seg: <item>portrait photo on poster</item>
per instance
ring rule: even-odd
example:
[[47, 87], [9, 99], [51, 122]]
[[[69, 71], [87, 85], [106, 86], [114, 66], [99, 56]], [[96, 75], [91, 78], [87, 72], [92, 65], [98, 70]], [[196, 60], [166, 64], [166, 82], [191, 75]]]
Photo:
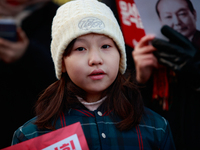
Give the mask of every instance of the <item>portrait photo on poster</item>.
[[200, 0], [134, 0], [140, 15], [144, 28], [146, 34], [152, 34], [159, 38], [167, 40], [167, 38], [163, 36], [160, 30], [163, 25], [167, 25], [171, 27], [180, 33], [185, 36], [190, 40], [193, 38], [194, 34], [196, 31], [200, 31]]

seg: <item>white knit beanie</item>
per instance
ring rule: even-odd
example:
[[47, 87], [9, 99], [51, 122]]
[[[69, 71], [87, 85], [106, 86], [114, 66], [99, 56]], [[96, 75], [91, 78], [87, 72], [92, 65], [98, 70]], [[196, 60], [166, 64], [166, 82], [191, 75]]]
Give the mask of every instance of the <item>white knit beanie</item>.
[[62, 72], [62, 60], [63, 54], [69, 43], [74, 39], [82, 35], [92, 33], [103, 34], [111, 38], [117, 45], [121, 55], [119, 67], [121, 73], [123, 74], [126, 69], [126, 60], [125, 45], [122, 33], [119, 25], [117, 21], [109, 7], [102, 3], [95, 0], [74, 0], [64, 4], [58, 8], [57, 12], [53, 20], [52, 29], [52, 33], [51, 52], [55, 67], [56, 73], [57, 78], [60, 79]]

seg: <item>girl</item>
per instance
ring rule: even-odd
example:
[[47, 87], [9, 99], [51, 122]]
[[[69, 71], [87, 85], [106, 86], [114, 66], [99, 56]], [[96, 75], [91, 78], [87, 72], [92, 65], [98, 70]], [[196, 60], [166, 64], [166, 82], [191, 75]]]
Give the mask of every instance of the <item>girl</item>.
[[169, 149], [175, 149], [168, 122], [162, 117], [148, 109], [144, 108], [142, 100], [137, 88], [134, 84], [130, 82], [130, 78], [126, 79], [123, 75], [126, 69], [126, 59], [125, 46], [121, 30], [111, 10], [104, 4], [95, 0], [74, 0], [63, 5], [59, 8], [53, 21], [52, 30], [52, 37], [51, 50], [58, 81], [48, 87], [38, 100], [36, 107], [37, 116], [26, 123], [15, 132], [13, 140], [13, 144], [15, 144], [33, 138], [62, 127], [63, 121], [66, 126], [80, 121], [90, 149]]

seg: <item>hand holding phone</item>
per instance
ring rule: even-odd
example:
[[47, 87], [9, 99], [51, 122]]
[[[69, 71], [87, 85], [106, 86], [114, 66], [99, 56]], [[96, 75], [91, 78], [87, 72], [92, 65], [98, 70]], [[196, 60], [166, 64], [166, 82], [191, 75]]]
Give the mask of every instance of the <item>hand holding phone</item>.
[[9, 64], [10, 63], [16, 62], [18, 60], [22, 57], [27, 49], [27, 48], [29, 44], [29, 40], [27, 36], [26, 37], [26, 33], [20, 28], [17, 28], [17, 34], [18, 40], [15, 42], [9, 40], [3, 39], [5, 38], [0, 38], [0, 61], [2, 61]]

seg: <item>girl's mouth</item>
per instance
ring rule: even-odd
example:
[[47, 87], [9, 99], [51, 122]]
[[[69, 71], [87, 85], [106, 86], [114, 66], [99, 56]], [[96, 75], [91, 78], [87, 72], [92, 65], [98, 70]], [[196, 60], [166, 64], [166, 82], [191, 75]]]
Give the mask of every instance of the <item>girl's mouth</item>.
[[93, 71], [91, 71], [93, 72], [89, 74], [89, 77], [93, 80], [98, 80], [102, 79], [105, 75], [105, 72], [103, 70], [99, 69]]

